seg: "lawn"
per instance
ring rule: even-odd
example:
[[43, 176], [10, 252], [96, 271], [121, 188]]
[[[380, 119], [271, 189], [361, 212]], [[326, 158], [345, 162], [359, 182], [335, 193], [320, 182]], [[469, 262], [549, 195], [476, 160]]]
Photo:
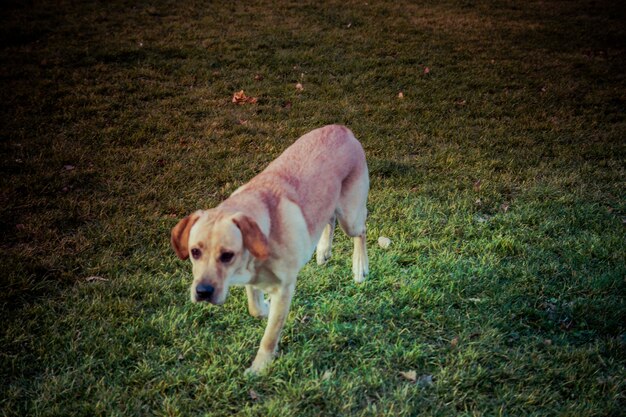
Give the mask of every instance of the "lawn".
[[[626, 410], [626, 11], [617, 1], [459, 1], [205, 2], [156, 0], [151, 2], [10, 1], [0, 5], [0, 226], [3, 231], [0, 246], [0, 416], [228, 416], [416, 416], [619, 416]], [[351, 282], [351, 241], [338, 231], [332, 260], [322, 268], [312, 261], [301, 271], [291, 312], [280, 342], [280, 353], [265, 375], [246, 377], [265, 325], [247, 314], [244, 289], [234, 289], [224, 307], [189, 303], [190, 264], [177, 259], [169, 243], [169, 231], [186, 213], [216, 205], [309, 130], [330, 123], [346, 124], [364, 145], [370, 170], [368, 237], [371, 275], [363, 285]], [[231, 98], [241, 89], [257, 103], [233, 104]], [[388, 249], [376, 244], [381, 235], [392, 240]]]

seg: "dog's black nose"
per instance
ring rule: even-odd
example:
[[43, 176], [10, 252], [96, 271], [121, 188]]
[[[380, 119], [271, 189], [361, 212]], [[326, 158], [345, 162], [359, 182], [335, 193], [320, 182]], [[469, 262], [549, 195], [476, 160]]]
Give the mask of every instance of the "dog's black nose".
[[197, 300], [200, 301], [205, 301], [210, 299], [214, 291], [214, 289], [211, 285], [205, 284], [199, 284], [196, 286], [196, 290]]

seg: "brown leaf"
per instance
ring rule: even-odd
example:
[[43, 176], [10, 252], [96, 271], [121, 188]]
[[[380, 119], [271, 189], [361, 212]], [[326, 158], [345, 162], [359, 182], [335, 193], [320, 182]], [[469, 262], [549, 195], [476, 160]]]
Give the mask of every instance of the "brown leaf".
[[244, 90], [240, 90], [239, 92], [234, 93], [233, 97], [232, 98], [232, 102], [236, 104], [244, 104], [246, 103], [253, 104], [257, 102], [257, 98], [247, 96], [244, 92]]
[[255, 81], [259, 81], [263, 80], [264, 76], [263, 78], [263, 75], [259, 74], [256, 74], [254, 78]]
[[482, 181], [479, 179], [473, 184], [473, 188], [475, 192], [480, 192], [481, 186]]
[[480, 214], [476, 214], [474, 217], [474, 220], [478, 223], [487, 223], [491, 218], [491, 216], [485, 214], [481, 215]]
[[400, 374], [406, 379], [412, 382], [416, 382], [417, 378], [417, 375], [415, 370], [409, 370], [411, 371], [402, 372], [401, 370]]
[[90, 276], [85, 279], [86, 282], [90, 282], [103, 281], [109, 281], [109, 279], [97, 276]]
[[249, 395], [251, 400], [256, 401], [260, 398], [258, 393], [252, 389], [249, 390]]
[[456, 348], [459, 342], [459, 337], [457, 336], [450, 341], [450, 345], [452, 349]]

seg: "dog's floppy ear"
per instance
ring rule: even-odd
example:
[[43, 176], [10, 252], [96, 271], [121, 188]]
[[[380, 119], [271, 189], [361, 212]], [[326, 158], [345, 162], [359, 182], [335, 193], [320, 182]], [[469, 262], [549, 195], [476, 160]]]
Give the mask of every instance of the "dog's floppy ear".
[[253, 219], [245, 215], [238, 215], [233, 218], [233, 221], [241, 231], [244, 245], [250, 252], [253, 256], [260, 260], [266, 260], [269, 256], [269, 246], [267, 238]]
[[178, 224], [171, 230], [171, 242], [174, 250], [180, 259], [185, 260], [189, 258], [189, 252], [188, 248], [189, 234], [192, 227], [198, 219], [200, 215], [200, 210], [187, 216], [178, 222]]

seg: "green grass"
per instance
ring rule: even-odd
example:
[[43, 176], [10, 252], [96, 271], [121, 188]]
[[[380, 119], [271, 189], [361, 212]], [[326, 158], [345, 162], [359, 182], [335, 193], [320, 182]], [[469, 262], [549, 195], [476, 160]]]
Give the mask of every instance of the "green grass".
[[[438, 2], [267, 2], [36, 2], [27, 6], [16, 2], [0, 5], [0, 160], [0, 268], [0, 412], [5, 416], [115, 415], [392, 415], [618, 416], [626, 407], [625, 117], [626, 17], [618, 1], [520, 2], [454, 1]], [[280, 355], [264, 377], [245, 378], [242, 371], [251, 363], [265, 325], [247, 314], [243, 289], [235, 289], [224, 308], [189, 303], [190, 265], [177, 259], [169, 246], [169, 231], [179, 218], [198, 208], [216, 205], [306, 131], [330, 123], [346, 123], [364, 144], [371, 173], [368, 230], [371, 276], [359, 287], [351, 283], [350, 241], [339, 231], [332, 261], [323, 269], [310, 262], [301, 272], [292, 309], [280, 343]], [[254, 105], [235, 106], [229, 99], [240, 89], [260, 100]], [[412, 383], [399, 372], [433, 376], [433, 383]], [[379, 235], [392, 239], [386, 251], [376, 245]]]

